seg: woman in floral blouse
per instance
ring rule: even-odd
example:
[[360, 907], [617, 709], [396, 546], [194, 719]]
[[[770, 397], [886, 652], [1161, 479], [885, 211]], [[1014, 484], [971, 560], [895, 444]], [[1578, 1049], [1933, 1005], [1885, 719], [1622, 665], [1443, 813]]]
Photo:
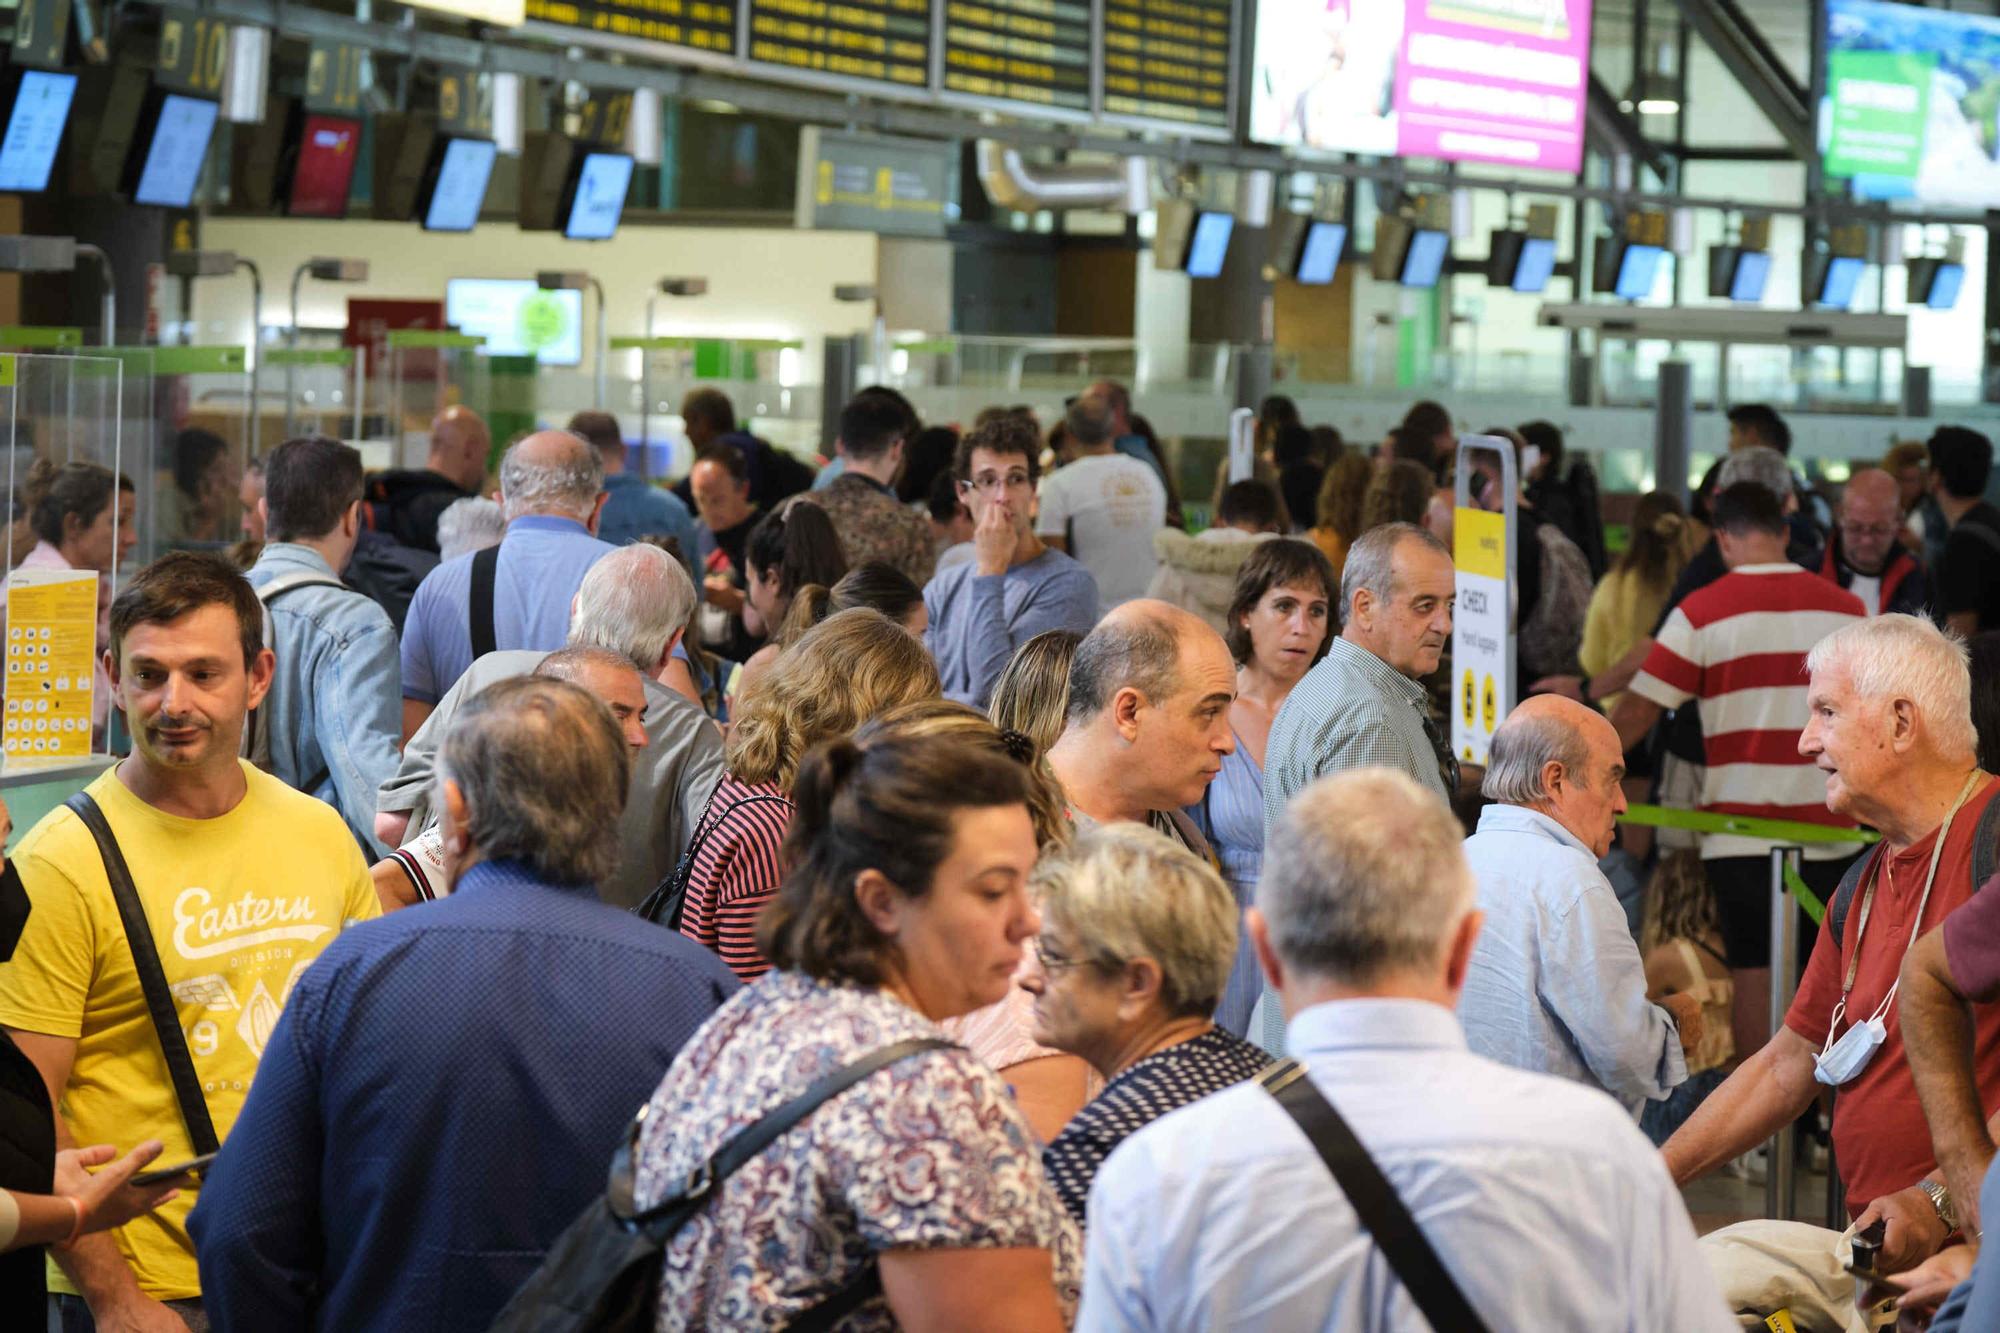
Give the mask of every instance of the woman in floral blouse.
[[[1037, 852], [1028, 772], [1018, 761], [944, 737], [885, 736], [862, 743], [838, 739], [807, 755], [792, 786], [796, 812], [786, 850], [793, 870], [760, 921], [760, 944], [775, 969], [727, 1003], [684, 1049], [651, 1101], [640, 1145], [636, 1196], [642, 1208], [660, 1199], [731, 1137], [833, 1070], [905, 1038], [942, 1036], [938, 1023], [1002, 1000], [1038, 923], [1027, 889]], [[998, 1074], [958, 1047], [919, 1053], [879, 1070], [823, 1105], [720, 1185], [708, 1205], [667, 1244], [656, 1328], [781, 1329], [877, 1266], [883, 1291], [833, 1326], [845, 1333], [901, 1327], [1020, 1333], [1052, 1333], [1072, 1318], [1081, 1270], [1080, 1236], [1045, 1177], [1036, 1141]]]

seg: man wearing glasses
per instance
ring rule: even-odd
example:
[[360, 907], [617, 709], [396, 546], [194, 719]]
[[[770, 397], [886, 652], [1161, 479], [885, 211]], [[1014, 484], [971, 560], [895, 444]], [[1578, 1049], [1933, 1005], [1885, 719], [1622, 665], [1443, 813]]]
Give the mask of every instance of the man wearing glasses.
[[1872, 467], [1854, 471], [1843, 490], [1835, 532], [1819, 568], [1821, 575], [1859, 598], [1869, 616], [1891, 613], [1921, 614], [1932, 599], [1929, 576], [1917, 559], [1896, 540], [1902, 523], [1897, 482], [1887, 471]]
[[1058, 628], [1086, 635], [1097, 620], [1098, 588], [1090, 572], [1068, 555], [1050, 548], [1032, 531], [1040, 442], [1031, 424], [1010, 416], [973, 429], [960, 440], [953, 465], [957, 484], [974, 522], [973, 559], [939, 572], [924, 591], [930, 626], [924, 640], [938, 665], [946, 697], [985, 709], [994, 683], [1018, 647], [1038, 634]]

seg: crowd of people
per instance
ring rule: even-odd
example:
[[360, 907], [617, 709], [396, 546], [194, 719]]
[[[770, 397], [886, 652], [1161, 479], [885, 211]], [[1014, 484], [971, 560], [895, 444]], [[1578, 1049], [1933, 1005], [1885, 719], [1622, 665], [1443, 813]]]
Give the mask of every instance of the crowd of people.
[[[1191, 486], [1121, 384], [1095, 383], [1046, 429], [1021, 406], [945, 428], [886, 388], [855, 395], [820, 472], [747, 430], [712, 388], [682, 405], [693, 461], [672, 489], [631, 473], [618, 421], [598, 411], [495, 449], [476, 413], [440, 415], [426, 467], [370, 476], [339, 441], [288, 439], [246, 474], [242, 546], [162, 555], [103, 605], [99, 728], [120, 713], [130, 750], [18, 839], [0, 882], [0, 1308], [58, 1329], [543, 1329], [615, 1276], [632, 1327], [984, 1330], [1728, 1328], [1786, 1305], [1801, 1327], [1848, 1327], [1847, 1237], [1815, 1228], [1787, 1243], [1820, 1259], [1780, 1266], [1736, 1227], [1699, 1239], [1679, 1187], [1718, 1168], [1748, 1173], [1775, 1134], [1822, 1140], [1854, 1228], [1881, 1227], [1875, 1278], [1918, 1327], [1999, 1329], [2000, 1259], [1979, 1247], [1981, 1203], [2000, 1205], [2000, 894], [1979, 892], [1999, 868], [2000, 530], [1985, 436], [1948, 426], [1821, 491], [1792, 468], [1788, 424], [1769, 407], [1734, 408], [1728, 449], [1686, 505], [1670, 490], [1609, 502], [1550, 422], [1469, 431], [1429, 401], [1368, 448], [1267, 401], [1252, 475]], [[1449, 743], [1456, 468], [1478, 508], [1516, 514], [1516, 703], [1476, 768]], [[27, 476], [23, 567], [112, 570], [132, 547], [132, 486], [75, 462]], [[1799, 956], [1773, 957], [1772, 848], [1801, 842]], [[1656, 830], [1620, 820], [1641, 799], [1696, 814]], [[1797, 998], [1772, 1032], [1773, 966], [1795, 973]]]

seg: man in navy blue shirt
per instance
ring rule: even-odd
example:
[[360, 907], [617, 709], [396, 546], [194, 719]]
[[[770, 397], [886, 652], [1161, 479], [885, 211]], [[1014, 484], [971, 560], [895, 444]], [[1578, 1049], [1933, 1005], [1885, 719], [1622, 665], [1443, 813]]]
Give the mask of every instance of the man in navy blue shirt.
[[520, 676], [490, 685], [462, 708], [439, 756], [445, 852], [454, 892], [346, 933], [293, 987], [251, 1090], [191, 1218], [207, 1311], [216, 1329], [485, 1329], [567, 1224], [601, 1191], [611, 1153], [681, 1047], [738, 986], [729, 971], [703, 947], [599, 902], [594, 885], [611, 870], [628, 778], [627, 746], [605, 705], [562, 680]]

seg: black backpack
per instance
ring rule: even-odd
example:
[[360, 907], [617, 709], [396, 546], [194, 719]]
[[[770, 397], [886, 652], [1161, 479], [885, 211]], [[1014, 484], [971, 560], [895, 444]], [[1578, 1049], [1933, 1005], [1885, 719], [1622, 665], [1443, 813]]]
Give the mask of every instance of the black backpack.
[[[1971, 862], [1971, 890], [1977, 894], [2000, 867], [2000, 794], [1983, 809], [1975, 826]], [[1833, 937], [1837, 943], [1842, 941], [1845, 922], [1864, 875], [1875, 854], [1872, 850], [1858, 857], [1845, 873], [1827, 910], [1827, 920]]]
[[[877, 1050], [830, 1073], [733, 1136], [673, 1193], [643, 1211], [635, 1205], [636, 1150], [647, 1109], [633, 1122], [625, 1145], [614, 1155], [604, 1196], [592, 1202], [555, 1242], [533, 1275], [514, 1295], [493, 1324], [493, 1333], [635, 1333], [653, 1328], [665, 1247], [677, 1231], [704, 1208], [725, 1180], [826, 1101], [884, 1067], [925, 1051], [953, 1048], [954, 1043], [936, 1038], [911, 1038]], [[879, 1270], [872, 1261], [852, 1280], [786, 1325], [794, 1333], [826, 1331], [881, 1291]]]

